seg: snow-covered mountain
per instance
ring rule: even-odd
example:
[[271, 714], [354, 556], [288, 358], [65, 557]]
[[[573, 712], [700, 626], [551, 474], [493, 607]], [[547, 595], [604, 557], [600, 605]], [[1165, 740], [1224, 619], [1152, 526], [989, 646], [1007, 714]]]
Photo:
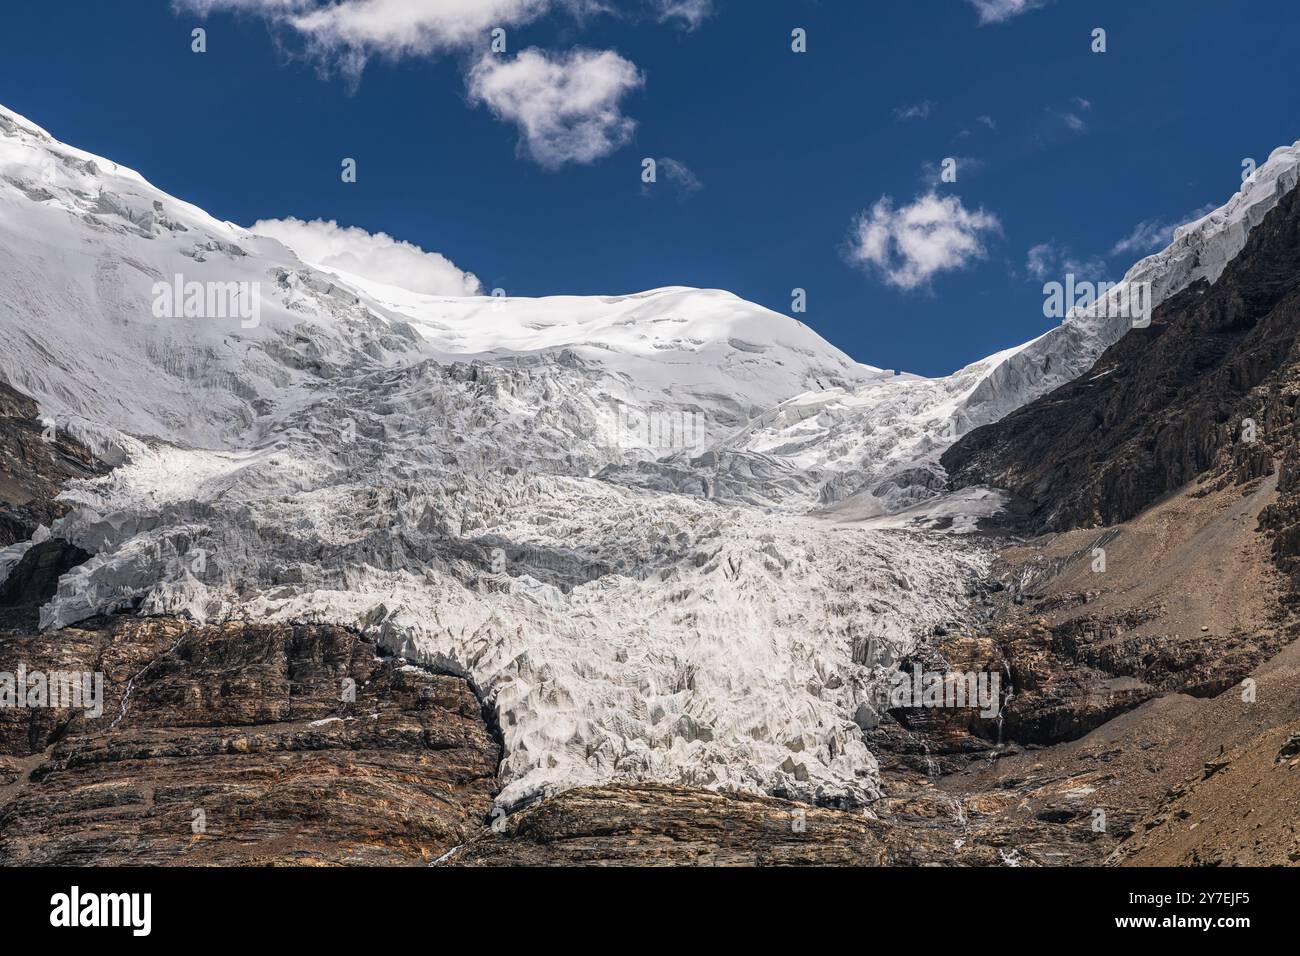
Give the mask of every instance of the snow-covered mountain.
[[[62, 144], [27, 120], [0, 108], [0, 375], [36, 401], [54, 426], [91, 442], [121, 466], [64, 493], [76, 509], [50, 530], [94, 555], [64, 578], [41, 620], [49, 627], [124, 608], [210, 620], [323, 621], [371, 631], [390, 652], [469, 676], [497, 711], [506, 745], [503, 806], [565, 787], [614, 779], [653, 779], [781, 792], [808, 799], [864, 801], [877, 793], [876, 765], [859, 732], [874, 721], [875, 689], [920, 634], [962, 615], [970, 583], [989, 563], [981, 545], [946, 535], [838, 524], [808, 510], [837, 502], [841, 520], [908, 508], [942, 491], [937, 456], [964, 431], [1004, 414], [1084, 370], [1124, 329], [1080, 315], [1039, 339], [937, 380], [894, 374], [855, 363], [802, 324], [722, 292], [674, 288], [626, 296], [534, 299], [430, 296], [306, 262], [280, 241], [216, 219], [154, 188], [135, 172]], [[1167, 294], [1224, 266], [1273, 193], [1295, 183], [1295, 150], [1277, 153], [1242, 194], [1129, 274]], [[935, 509], [950, 517], [991, 502], [967, 500]]]
[[[704, 441], [734, 429], [773, 402], [808, 390], [858, 384], [881, 373], [854, 362], [801, 324], [723, 292], [676, 289], [597, 299], [432, 298], [350, 275], [334, 276], [305, 265], [280, 242], [215, 219], [151, 186], [137, 173], [60, 143], [32, 123], [0, 108], [0, 174], [4, 249], [12, 253], [0, 278], [8, 322], [18, 334], [6, 344], [0, 371], [56, 418], [113, 423], [134, 434], [209, 446], [248, 445], [272, 419], [310, 399], [319, 380], [354, 370], [392, 368], [425, 358], [525, 365], [545, 357], [583, 377], [600, 378], [607, 392], [591, 396], [592, 446], [627, 448], [636, 434], [616, 434], [618, 405], [647, 416], [662, 404], [697, 412]], [[258, 316], [157, 318], [155, 287], [176, 278], [206, 284], [259, 283]]]
[[[975, 362], [945, 377], [881, 376], [861, 385], [810, 392], [778, 404], [718, 445], [702, 460], [638, 470], [672, 474], [671, 486], [683, 491], [697, 483], [682, 476], [704, 473], [714, 491], [768, 504], [791, 503], [800, 508], [821, 502], [835, 519], [859, 520], [904, 513], [940, 493], [946, 480], [938, 457], [964, 433], [991, 423], [1083, 374], [1132, 327], [1133, 319], [1119, 304], [1140, 284], [1149, 285], [1151, 309], [1199, 280], [1214, 282], [1245, 244], [1248, 234], [1300, 180], [1300, 144], [1277, 149], [1224, 206], [1178, 229], [1170, 246], [1136, 263], [1107, 296], [1089, 307], [1073, 309], [1062, 323], [1034, 340]], [[935, 514], [922, 507], [918, 522], [932, 525]], [[950, 509], [938, 508], [937, 518], [947, 520]], [[877, 524], [899, 525], [897, 518]]]
[[[638, 489], [594, 477], [604, 469], [716, 443], [777, 402], [813, 389], [857, 387], [885, 374], [853, 362], [801, 324], [721, 292], [678, 289], [595, 299], [436, 298], [307, 265], [280, 242], [213, 219], [111, 162], [65, 146], [20, 116], [0, 113], [0, 373], [37, 401], [45, 416], [125, 462], [106, 477], [68, 490], [76, 510], [51, 530], [94, 554], [65, 578], [41, 619], [49, 627], [128, 607], [214, 619], [329, 621], [372, 631], [391, 652], [470, 675], [498, 711], [506, 744], [504, 805], [559, 787], [614, 778], [682, 780], [855, 801], [875, 793], [874, 763], [855, 724], [871, 720], [871, 683], [884, 672], [863, 662], [869, 641], [899, 651], [917, 632], [959, 615], [968, 580], [982, 569], [983, 553], [948, 542], [835, 532], [795, 516], [774, 519], [755, 509]], [[257, 297], [257, 308], [186, 309], [158, 301], [191, 284]]]

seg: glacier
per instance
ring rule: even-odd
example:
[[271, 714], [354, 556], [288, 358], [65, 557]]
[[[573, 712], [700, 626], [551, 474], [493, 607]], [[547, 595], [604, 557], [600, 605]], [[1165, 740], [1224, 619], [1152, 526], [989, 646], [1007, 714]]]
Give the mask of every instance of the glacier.
[[[969, 593], [991, 564], [989, 545], [962, 532], [1000, 503], [987, 489], [946, 497], [938, 456], [957, 438], [1082, 373], [1128, 326], [1078, 312], [1037, 340], [934, 380], [857, 364], [801, 323], [720, 291], [674, 288], [603, 297], [434, 297], [302, 260], [291, 248], [169, 196], [129, 169], [61, 143], [34, 123], [0, 108], [0, 373], [51, 421], [118, 467], [66, 488], [70, 514], [37, 534], [67, 539], [93, 556], [63, 577], [40, 622], [51, 629], [113, 611], [182, 615], [201, 622], [236, 620], [335, 623], [373, 634], [387, 653], [467, 677], [497, 716], [505, 746], [499, 803], [509, 809], [572, 785], [653, 779], [854, 806], [879, 797], [878, 769], [861, 733], [876, 722], [878, 694], [897, 660], [936, 626], [966, 619]], [[1181, 230], [1169, 249], [1136, 265], [1125, 280], [1151, 282], [1159, 300], [1222, 269], [1272, 202], [1294, 185], [1298, 147], [1279, 151], [1226, 207]], [[152, 288], [178, 275], [195, 282], [257, 283], [260, 320], [153, 317]], [[688, 440], [659, 441], [654, 421], [692, 422]], [[0, 555], [0, 574], [16, 560], [20, 547]]]

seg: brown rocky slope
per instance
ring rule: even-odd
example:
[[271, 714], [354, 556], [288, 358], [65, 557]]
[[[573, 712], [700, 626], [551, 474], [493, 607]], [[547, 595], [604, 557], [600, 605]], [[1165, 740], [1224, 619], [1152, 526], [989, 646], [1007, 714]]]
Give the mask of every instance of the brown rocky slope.
[[374, 646], [337, 627], [196, 626], [172, 619], [115, 619], [40, 635], [0, 635], [0, 660], [23, 662], [29, 670], [91, 670], [104, 674], [105, 698], [101, 716], [71, 710], [5, 709], [0, 718], [0, 865], [170, 864], [207, 865], [419, 864], [432, 862], [479, 831], [492, 805], [500, 748], [469, 685], [461, 678], [435, 674], [377, 654]]
[[[1038, 716], [1056, 721], [1069, 744], [1002, 762], [998, 771], [1015, 777], [1031, 765], [1056, 771], [1096, 766], [1119, 805], [1141, 811], [1134, 831], [1110, 861], [1139, 864], [1294, 863], [1300, 860], [1300, 805], [1293, 799], [1296, 768], [1286, 750], [1300, 715], [1283, 675], [1294, 673], [1300, 574], [1300, 193], [1293, 192], [1251, 233], [1245, 248], [1214, 285], [1189, 288], [1156, 311], [1150, 328], [1132, 330], [1080, 378], [997, 423], [970, 433], [942, 459], [956, 485], [989, 484], [1011, 491], [1033, 528], [1059, 532], [1004, 555], [1018, 602], [999, 619], [997, 650], [1023, 664], [1019, 705], [1055, 700]], [[973, 775], [963, 785], [988, 787], [990, 776]], [[1035, 681], [1035, 667], [1052, 679]], [[1006, 722], [1014, 725], [1016, 700]]]

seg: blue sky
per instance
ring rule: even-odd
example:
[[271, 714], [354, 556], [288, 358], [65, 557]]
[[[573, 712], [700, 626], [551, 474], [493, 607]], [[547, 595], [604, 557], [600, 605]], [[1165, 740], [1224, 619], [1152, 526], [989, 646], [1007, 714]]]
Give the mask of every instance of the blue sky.
[[[861, 362], [939, 375], [1044, 331], [1042, 283], [1074, 270], [1081, 278], [1114, 279], [1191, 213], [1226, 200], [1240, 184], [1242, 162], [1300, 138], [1295, 50], [1300, 49], [1300, 5], [1291, 0], [921, 0], [852, 3], [820, 0], [606, 0], [520, 0], [237, 0], [7, 0], [0, 15], [0, 101], [72, 144], [132, 166], [163, 189], [244, 226], [265, 218], [328, 219], [415, 243], [513, 295], [620, 293], [672, 284], [721, 288], [789, 314], [793, 288], [807, 289], [808, 312], [797, 316]], [[957, 183], [934, 183], [934, 170], [947, 157], [957, 158]], [[641, 183], [645, 157], [677, 162], [661, 164], [655, 186]], [[490, 23], [506, 29], [506, 53], [488, 52]], [[939, 231], [911, 234], [905, 224], [928, 213]], [[207, 53], [191, 53], [191, 29], [207, 29]], [[342, 158], [358, 160], [357, 183], [341, 181]], [[807, 30], [807, 53], [790, 50], [795, 27]], [[1090, 50], [1095, 27], [1106, 29], [1106, 53]]]

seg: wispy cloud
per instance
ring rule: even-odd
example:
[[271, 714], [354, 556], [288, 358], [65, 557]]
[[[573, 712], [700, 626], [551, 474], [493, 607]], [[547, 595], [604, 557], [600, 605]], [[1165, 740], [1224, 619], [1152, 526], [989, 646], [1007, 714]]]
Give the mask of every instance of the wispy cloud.
[[1105, 281], [1107, 270], [1106, 264], [1098, 258], [1081, 258], [1072, 254], [1070, 250], [1053, 240], [1033, 246], [1028, 250], [1025, 268], [1031, 278], [1040, 281], [1050, 278], [1059, 279], [1068, 274], [1090, 281]]
[[468, 82], [470, 101], [485, 105], [500, 119], [514, 123], [520, 131], [519, 152], [552, 171], [568, 163], [591, 163], [628, 143], [637, 125], [620, 111], [622, 98], [645, 82], [637, 66], [612, 51], [573, 50], [556, 56], [536, 49], [527, 49], [512, 60], [485, 54], [470, 71]]
[[652, 0], [660, 22], [674, 22], [688, 30], [695, 30], [714, 13], [713, 0]]
[[908, 291], [923, 286], [939, 272], [961, 269], [986, 256], [985, 236], [1001, 232], [998, 218], [983, 209], [967, 210], [959, 197], [928, 193], [897, 209], [889, 196], [883, 197], [854, 221], [848, 253], [850, 261], [879, 274], [886, 283]]
[[1072, 132], [1082, 134], [1088, 131], [1088, 123], [1076, 110], [1057, 110], [1048, 108], [1046, 112], [1050, 118], [1052, 124]]
[[909, 106], [895, 108], [894, 113], [897, 120], [902, 121], [920, 120], [928, 118], [931, 112], [933, 105], [931, 101], [925, 100], [924, 102]]
[[[942, 161], [927, 160], [922, 163], [920, 175], [921, 181], [928, 186], [936, 186], [945, 185], [942, 176], [945, 168]], [[947, 158], [954, 160], [956, 173], [959, 181], [967, 175], [976, 173], [986, 165], [983, 160], [975, 157], [956, 156]]]
[[1051, 0], [967, 0], [975, 7], [979, 13], [981, 24], [997, 23], [1005, 21], [1035, 9], [1045, 6]]
[[[679, 201], [685, 201], [690, 195], [703, 189], [705, 185], [692, 170], [683, 163], [671, 157], [662, 157], [656, 160], [657, 167], [662, 177], [674, 190]], [[653, 192], [653, 188], [647, 184], [643, 186], [643, 193], [650, 196]]]
[[1204, 217], [1217, 208], [1213, 203], [1195, 210], [1175, 221], [1151, 219], [1140, 222], [1127, 236], [1115, 243], [1109, 253], [1111, 257], [1126, 256], [1144, 256], [1162, 249], [1172, 243], [1181, 227]]
[[1043, 243], [1030, 248], [1027, 255], [1026, 268], [1030, 275], [1036, 279], [1045, 279], [1053, 270], [1053, 264], [1055, 260], [1055, 251], [1052, 243]]

